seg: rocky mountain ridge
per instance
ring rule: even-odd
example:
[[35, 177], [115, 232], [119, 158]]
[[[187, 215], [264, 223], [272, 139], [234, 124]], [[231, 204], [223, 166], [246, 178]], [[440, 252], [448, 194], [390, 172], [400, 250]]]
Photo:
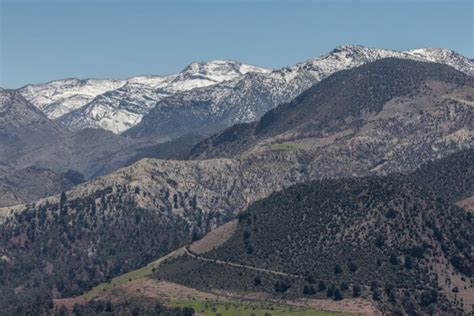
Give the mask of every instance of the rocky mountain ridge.
[[172, 94], [185, 92], [196, 88], [212, 86], [222, 82], [241, 77], [250, 72], [269, 72], [269, 69], [251, 66], [232, 61], [215, 60], [208, 62], [194, 62], [178, 73], [166, 76], [138, 76], [123, 80], [91, 79], [80, 80], [76, 79], [59, 80], [44, 84], [28, 85], [20, 89], [20, 93], [27, 99], [48, 115], [49, 118], [59, 120], [71, 128], [76, 130], [91, 127], [104, 129], [119, 133], [138, 123], [143, 115], [147, 113], [156, 102]]
[[22, 94], [51, 118], [57, 119], [73, 129], [80, 129], [88, 127], [99, 127], [118, 133], [124, 132], [131, 137], [177, 137], [193, 132], [209, 134], [236, 123], [255, 121], [269, 110], [282, 103], [288, 102], [305, 90], [329, 75], [340, 70], [351, 68], [382, 58], [392, 57], [444, 63], [468, 74], [474, 74], [474, 62], [452, 51], [445, 49], [417, 49], [404, 52], [381, 49], [373, 49], [355, 45], [344, 45], [323, 56], [305, 61], [292, 66], [277, 70], [271, 70], [228, 61], [213, 61], [205, 63], [193, 63], [178, 74], [167, 76], [150, 76], [136, 77], [126, 80], [79, 80], [75, 79], [53, 82], [42, 85], [30, 85], [20, 89]]

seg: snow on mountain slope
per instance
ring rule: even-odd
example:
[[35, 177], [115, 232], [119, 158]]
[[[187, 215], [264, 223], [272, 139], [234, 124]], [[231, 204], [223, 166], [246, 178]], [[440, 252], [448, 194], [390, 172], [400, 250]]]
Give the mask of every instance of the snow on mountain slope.
[[237, 62], [227, 61], [213, 61], [209, 62], [193, 63], [177, 74], [162, 77], [150, 76], [135, 77], [127, 80], [125, 84], [116, 90], [107, 92], [98, 96], [83, 106], [62, 116], [58, 119], [75, 130], [89, 127], [98, 127], [120, 133], [139, 123], [143, 116], [162, 99], [177, 93], [182, 93], [196, 88], [209, 87], [227, 81], [239, 78], [250, 72], [268, 73], [272, 70], [242, 64]]
[[422, 49], [415, 49], [405, 52], [415, 58], [420, 58], [423, 60], [434, 62], [443, 63], [453, 67], [458, 70], [471, 75], [474, 75], [474, 65], [473, 61], [453, 51], [448, 49], [434, 48], [426, 48]]
[[135, 77], [125, 80], [61, 80], [42, 85], [29, 85], [20, 90], [23, 95], [51, 118], [56, 118], [73, 129], [81, 129], [89, 127], [99, 127], [118, 133], [126, 132], [133, 137], [147, 136], [177, 137], [191, 131], [212, 132], [234, 123], [253, 121], [278, 104], [289, 101], [308, 88], [334, 72], [359, 66], [365, 63], [388, 57], [393, 57], [435, 62], [447, 64], [463, 72], [474, 75], [474, 63], [461, 55], [446, 49], [416, 49], [404, 52], [382, 49], [374, 49], [356, 45], [344, 45], [323, 56], [305, 61], [292, 66], [277, 70], [255, 67], [236, 62], [219, 60], [193, 63], [177, 74], [165, 76], [145, 76]]
[[125, 80], [90, 79], [83, 80], [75, 79], [65, 79], [63, 80], [58, 80], [43, 84], [28, 85], [20, 89], [21, 94], [29, 101], [46, 114], [49, 118], [54, 119], [80, 107], [89, 102], [98, 95], [102, 94], [108, 91], [116, 89], [125, 84]]
[[355, 45], [344, 45], [323, 56], [305, 61], [292, 66], [266, 73], [252, 73], [240, 78], [213, 86], [196, 89], [183, 93], [177, 93], [158, 102], [154, 108], [143, 118], [139, 124], [125, 133], [133, 137], [178, 137], [191, 131], [202, 133], [214, 133], [226, 126], [241, 122], [247, 122], [254, 121], [271, 109], [279, 104], [288, 102], [313, 85], [328, 76], [338, 71], [351, 68], [383, 58], [392, 57], [425, 61], [433, 61], [447, 64], [465, 73], [474, 74], [473, 62], [452, 51], [436, 49], [422, 49], [406, 52], [381, 49], [373, 49]]

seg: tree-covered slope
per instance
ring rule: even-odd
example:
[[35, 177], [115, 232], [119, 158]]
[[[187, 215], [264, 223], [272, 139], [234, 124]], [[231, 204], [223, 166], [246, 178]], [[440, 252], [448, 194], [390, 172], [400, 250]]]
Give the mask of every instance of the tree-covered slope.
[[191, 157], [227, 157], [242, 153], [259, 144], [264, 140], [280, 135], [287, 135], [289, 139], [313, 137], [321, 137], [350, 128], [357, 129], [365, 125], [369, 115], [375, 113], [379, 113], [389, 101], [398, 98], [413, 98], [436, 92], [436, 88], [425, 84], [431, 81], [440, 82], [455, 87], [466, 85], [472, 86], [472, 78], [446, 65], [392, 58], [378, 60], [352, 69], [337, 72], [311, 87], [290, 102], [282, 104], [266, 113], [256, 123], [241, 124], [235, 125], [198, 144], [191, 153]]
[[[473, 150], [468, 150], [425, 165], [413, 174], [317, 181], [293, 186], [255, 203], [239, 216], [239, 224], [234, 234], [221, 246], [202, 255], [207, 261], [185, 256], [166, 263], [159, 269], [158, 276], [196, 287], [254, 292], [263, 291], [292, 296], [332, 297], [362, 295], [377, 301], [381, 309], [393, 313], [403, 311], [410, 314], [436, 312], [460, 312], [463, 306], [455, 297], [461, 287], [468, 294], [474, 291], [469, 281], [474, 273], [472, 245], [474, 241], [474, 222], [471, 214], [453, 205], [446, 200], [472, 191], [472, 177], [467, 176], [473, 171]], [[286, 277], [245, 268], [252, 267], [286, 273]], [[242, 267], [216, 263], [211, 260], [241, 265]], [[458, 186], [451, 186], [452, 181], [459, 181]], [[466, 300], [466, 311], [470, 308]], [[333, 289], [330, 294], [326, 288]]]
[[411, 180], [424, 188], [434, 193], [439, 197], [445, 200], [453, 203], [457, 202], [463, 198], [474, 195], [474, 149], [468, 149], [449, 155], [442, 159], [432, 161], [424, 164], [409, 176]]
[[[141, 207], [129, 198], [128, 191], [133, 189], [136, 195], [138, 189], [128, 186], [106, 187], [85, 198], [69, 198], [63, 193], [59, 201], [28, 205], [27, 209], [6, 219], [0, 231], [0, 247], [2, 256], [0, 258], [0, 305], [4, 313], [11, 315], [21, 315], [25, 313], [46, 308], [52, 299], [80, 294], [95, 284], [109, 280], [114, 276], [144, 265], [192, 240], [191, 225], [181, 217], [171, 213], [165, 214]], [[190, 216], [191, 223], [201, 222], [203, 227], [216, 220], [212, 214], [203, 214], [197, 211]]]

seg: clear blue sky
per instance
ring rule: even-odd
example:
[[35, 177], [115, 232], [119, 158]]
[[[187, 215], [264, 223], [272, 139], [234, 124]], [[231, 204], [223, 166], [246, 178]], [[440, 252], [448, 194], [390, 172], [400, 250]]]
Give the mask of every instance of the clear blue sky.
[[453, 49], [469, 57], [474, 57], [473, 28], [473, 1], [449, 0], [407, 0], [403, 1], [385, 0], [345, 1], [341, 0], [311, 1], [248, 0], [160, 1], [130, 0], [126, 1], [98, 0], [0, 0], [1, 32], [1, 50], [0, 87], [15, 88], [27, 84], [69, 77], [127, 77], [142, 74], [166, 74], [178, 71], [194, 60], [231, 59], [253, 64], [277, 68], [323, 54], [342, 44], [360, 44], [368, 46], [402, 50], [420, 47], [443, 47]]

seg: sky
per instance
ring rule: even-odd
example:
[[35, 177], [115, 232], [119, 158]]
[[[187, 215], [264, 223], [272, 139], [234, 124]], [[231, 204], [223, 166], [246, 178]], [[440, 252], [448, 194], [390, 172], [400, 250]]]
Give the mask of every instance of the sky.
[[167, 74], [180, 71], [191, 62], [218, 59], [228, 59], [265, 67], [279, 68], [322, 55], [343, 44], [358, 44], [370, 47], [403, 50], [422, 47], [440, 47], [452, 49], [470, 58], [474, 58], [474, 0], [468, 0], [318, 0], [234, 0], [175, 0], [171, 1], [117, 0], [0, 0], [0, 88], [17, 88], [30, 83], [39, 83], [62, 78], [122, 78], [146, 74]]

